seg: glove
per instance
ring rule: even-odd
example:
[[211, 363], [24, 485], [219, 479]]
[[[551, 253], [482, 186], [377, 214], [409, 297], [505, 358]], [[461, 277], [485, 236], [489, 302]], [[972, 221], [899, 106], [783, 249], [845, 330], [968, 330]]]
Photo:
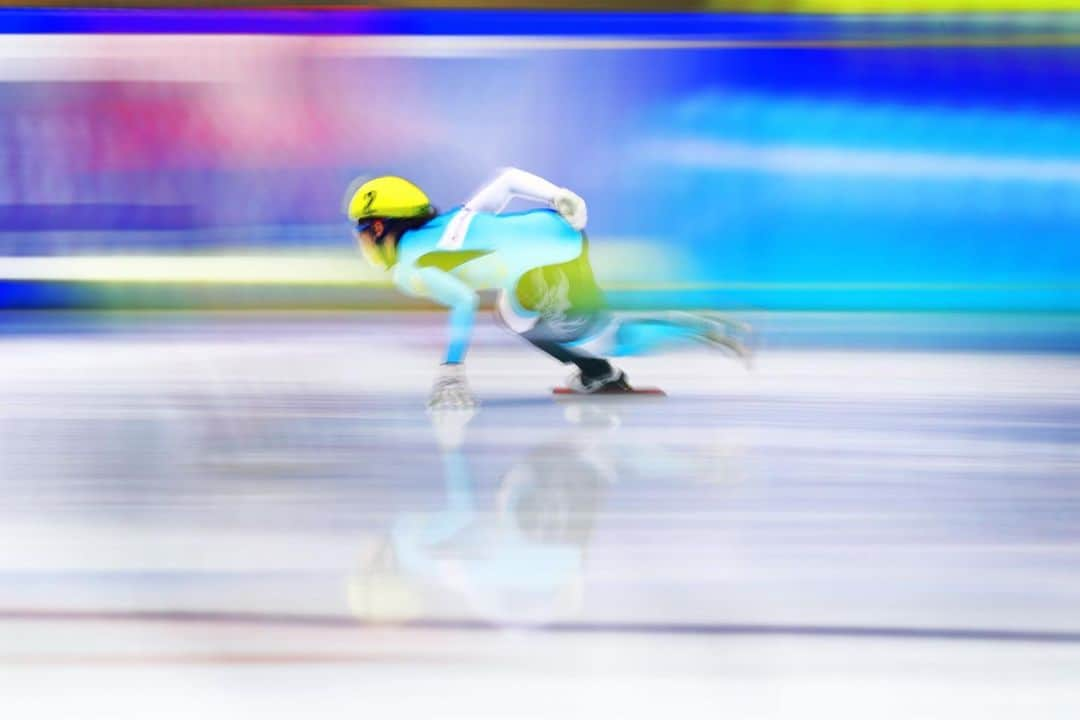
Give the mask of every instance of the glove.
[[433, 411], [452, 410], [470, 410], [477, 407], [478, 403], [472, 395], [466, 382], [463, 364], [442, 364], [439, 377], [435, 380], [428, 403], [428, 408]]
[[579, 196], [566, 188], [560, 188], [553, 200], [552, 204], [555, 210], [577, 231], [582, 231], [587, 223], [587, 209], [585, 201]]

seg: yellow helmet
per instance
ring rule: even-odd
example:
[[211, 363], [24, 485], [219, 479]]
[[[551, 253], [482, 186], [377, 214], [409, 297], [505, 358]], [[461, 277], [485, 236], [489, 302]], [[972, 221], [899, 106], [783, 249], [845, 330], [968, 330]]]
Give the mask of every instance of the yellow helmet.
[[366, 182], [356, 189], [349, 200], [347, 212], [350, 222], [359, 223], [372, 218], [404, 219], [421, 217], [432, 213], [432, 207], [428, 196], [416, 185], [402, 178], [394, 176], [383, 176]]

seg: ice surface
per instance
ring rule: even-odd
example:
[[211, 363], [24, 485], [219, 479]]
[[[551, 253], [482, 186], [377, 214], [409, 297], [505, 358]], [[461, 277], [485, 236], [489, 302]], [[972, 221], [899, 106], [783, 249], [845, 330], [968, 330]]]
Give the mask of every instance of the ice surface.
[[58, 330], [0, 335], [0, 714], [6, 717], [356, 717], [375, 712], [391, 717], [887, 717], [1078, 717], [1080, 697], [1080, 358], [1070, 354], [764, 348], [752, 374], [722, 356], [700, 352], [625, 362], [632, 380], [665, 388], [670, 398], [565, 404], [549, 396], [566, 371], [497, 328], [482, 324], [469, 363], [470, 381], [484, 404], [476, 415], [429, 415], [423, 406], [443, 341], [439, 317], [360, 314], [333, 317], [300, 314], [281, 318], [148, 316], [139, 321], [72, 321]]

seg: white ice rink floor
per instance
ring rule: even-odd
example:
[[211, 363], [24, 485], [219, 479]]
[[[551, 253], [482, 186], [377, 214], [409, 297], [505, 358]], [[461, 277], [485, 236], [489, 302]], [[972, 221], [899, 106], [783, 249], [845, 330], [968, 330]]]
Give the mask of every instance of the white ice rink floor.
[[767, 334], [754, 371], [704, 351], [625, 362], [633, 381], [666, 388], [668, 399], [557, 403], [547, 393], [566, 371], [495, 328], [482, 324], [468, 365], [473, 386], [484, 404], [475, 416], [429, 416], [423, 408], [443, 337], [437, 316], [301, 315], [272, 318], [142, 316], [137, 320], [63, 320], [0, 337], [0, 718], [624, 718], [1080, 718], [1080, 355], [1048, 352], [770, 349]]

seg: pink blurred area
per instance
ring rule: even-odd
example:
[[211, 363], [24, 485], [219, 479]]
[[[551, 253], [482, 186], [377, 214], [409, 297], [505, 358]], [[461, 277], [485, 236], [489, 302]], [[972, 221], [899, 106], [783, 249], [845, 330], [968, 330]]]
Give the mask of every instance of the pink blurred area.
[[[79, 82], [68, 92], [44, 92], [36, 99], [34, 114], [46, 122], [32, 122], [47, 143], [51, 134], [61, 143], [79, 139], [69, 156], [75, 169], [96, 172], [113, 170], [290, 167], [338, 165], [343, 157], [367, 163], [388, 163], [444, 143], [443, 126], [417, 113], [392, 113], [391, 104], [414, 108], [423, 106], [423, 85], [407, 67], [382, 58], [363, 58], [344, 63], [326, 62], [326, 48], [293, 39], [221, 37], [193, 41], [171, 38], [150, 56], [127, 61], [145, 63], [137, 75], [130, 67], [118, 67], [113, 39], [93, 37], [81, 45], [84, 55], [53, 59], [78, 68]], [[393, 87], [393, 95], [380, 94], [366, 78], [378, 77], [378, 87]], [[57, 121], [68, 129], [55, 130]]]

